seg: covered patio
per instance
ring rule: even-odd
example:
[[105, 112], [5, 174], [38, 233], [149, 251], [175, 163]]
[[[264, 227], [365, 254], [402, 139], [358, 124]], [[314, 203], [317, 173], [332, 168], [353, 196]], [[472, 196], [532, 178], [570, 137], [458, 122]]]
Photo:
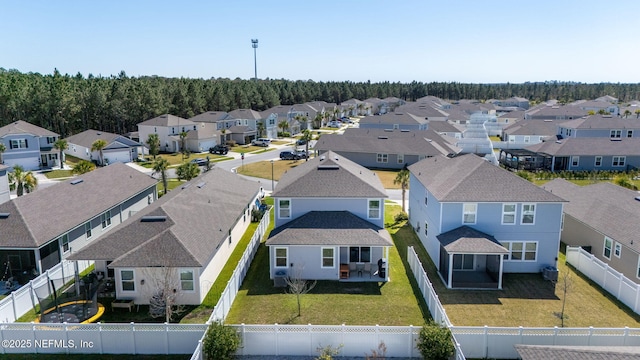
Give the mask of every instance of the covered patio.
[[437, 236], [441, 245], [440, 249], [439, 274], [448, 289], [456, 288], [469, 289], [502, 289], [502, 280], [504, 255], [509, 254], [507, 250], [492, 236], [467, 226], [463, 226]]

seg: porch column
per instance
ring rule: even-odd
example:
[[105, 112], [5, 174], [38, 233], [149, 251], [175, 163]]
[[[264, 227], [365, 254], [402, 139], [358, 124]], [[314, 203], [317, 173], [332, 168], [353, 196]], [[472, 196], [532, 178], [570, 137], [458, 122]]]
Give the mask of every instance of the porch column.
[[40, 259], [39, 249], [35, 249], [34, 252], [35, 258], [34, 256], [36, 268], [38, 272], [38, 274], [42, 274], [43, 270], [42, 271], [41, 257]]
[[498, 289], [501, 290], [502, 288], [503, 267], [503, 262], [504, 254], [500, 254], [499, 257], [500, 255], [499, 275], [498, 284]]
[[550, 170], [551, 172], [555, 172], [555, 156], [552, 156], [551, 166]]
[[448, 270], [448, 275], [447, 286], [448, 288], [452, 288], [452, 281], [453, 263], [453, 254], [451, 253], [448, 254], [449, 259]]

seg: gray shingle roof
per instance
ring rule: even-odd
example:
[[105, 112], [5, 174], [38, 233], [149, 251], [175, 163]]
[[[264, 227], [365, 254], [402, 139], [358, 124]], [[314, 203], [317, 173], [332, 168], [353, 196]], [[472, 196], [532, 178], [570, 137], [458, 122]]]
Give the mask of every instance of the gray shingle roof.
[[426, 102], [419, 103], [415, 102], [411, 102], [400, 106], [394, 111], [397, 113], [407, 113], [415, 115], [422, 118], [436, 117], [445, 118], [449, 115], [433, 107]]
[[247, 126], [233, 126], [228, 129], [228, 130], [230, 133], [237, 134], [241, 134], [256, 131]]
[[496, 166], [473, 154], [467, 154], [453, 158], [437, 157], [425, 159], [408, 167], [411, 172], [429, 191], [439, 202], [562, 202], [562, 199], [508, 171]]
[[449, 122], [447, 121], [429, 121], [428, 125], [428, 129], [432, 130], [439, 133], [450, 132], [457, 132], [461, 133], [462, 131]]
[[462, 226], [436, 236], [439, 241], [448, 253], [469, 254], [505, 254], [509, 252], [492, 236], [467, 226]]
[[530, 135], [551, 136], [555, 136], [557, 132], [557, 128], [558, 124], [563, 122], [551, 120], [542, 121], [528, 120], [523, 120], [512, 124], [504, 128], [504, 133], [511, 135]]
[[329, 150], [337, 152], [378, 153], [433, 156], [440, 155], [447, 155], [460, 153], [460, 149], [450, 144], [440, 135], [433, 130], [399, 131], [401, 130], [389, 131], [381, 129], [348, 128], [342, 135], [338, 134], [327, 134], [322, 136], [317, 142], [315, 146], [316, 150], [326, 151]]
[[74, 144], [82, 146], [87, 148], [91, 148], [94, 141], [101, 139], [107, 141], [107, 146], [111, 144], [115, 141], [117, 141], [125, 145], [134, 147], [143, 145], [139, 143], [120, 135], [107, 132], [90, 129], [85, 131], [71, 136], [66, 139], [69, 144]]
[[124, 164], [115, 163], [110, 165], [79, 176], [84, 181], [74, 185], [69, 184], [75, 179], [68, 180], [47, 188], [40, 189], [32, 193], [22, 196], [0, 205], [0, 212], [11, 213], [7, 219], [0, 219], [0, 247], [11, 247], [34, 248], [40, 246], [141, 192], [157, 184], [157, 180], [134, 169]]
[[219, 133], [216, 124], [203, 122], [197, 124], [196, 132], [192, 130], [187, 132], [187, 139], [194, 140], [198, 140], [216, 138], [217, 140]]
[[[257, 195], [260, 185], [221, 169], [215, 168], [191, 181], [191, 185], [185, 188], [177, 188], [134, 215], [116, 229], [72, 256], [71, 259], [113, 260], [112, 266], [117, 267], [169, 266], [173, 267], [188, 266], [205, 266], [215, 254], [219, 246], [225, 242], [228, 236], [228, 232], [242, 216], [247, 207]], [[141, 222], [143, 216], [166, 216], [166, 222]], [[167, 250], [172, 255], [167, 257]], [[196, 185], [204, 183], [201, 187]]]
[[262, 117], [260, 113], [254, 110], [248, 109], [235, 109], [237, 110], [230, 111], [228, 114], [228, 118], [231, 119], [255, 119], [253, 120], [261, 119]]
[[329, 150], [322, 155], [301, 164], [285, 173], [279, 181], [273, 194], [274, 197], [309, 197], [372, 198], [387, 197], [386, 191], [377, 175], [371, 171]]
[[600, 115], [598, 114], [578, 119], [567, 121], [561, 125], [566, 128], [581, 129], [640, 129], [640, 121], [634, 117], [626, 118], [619, 117], [608, 115]]
[[640, 156], [640, 138], [623, 138], [615, 141], [608, 138], [568, 138], [558, 141], [548, 141], [526, 147], [525, 149], [535, 152], [556, 156], [570, 156], [574, 155], [581, 156], [594, 156], [598, 155], [605, 156]]
[[408, 113], [395, 112], [381, 115], [376, 115], [366, 116], [359, 121], [360, 125], [375, 124], [384, 124], [391, 128], [394, 124], [413, 125], [426, 124], [427, 120], [423, 117], [422, 117]]
[[195, 123], [202, 122], [210, 123], [214, 123], [228, 118], [228, 113], [223, 111], [207, 111], [209, 112], [202, 113], [190, 118], [189, 120]]
[[560, 346], [540, 345], [531, 345], [517, 344], [513, 346], [522, 360], [617, 360], [636, 360], [640, 359], [640, 347], [636, 346], [570, 346], [564, 345]]
[[347, 245], [370, 246], [394, 246], [389, 234], [386, 230], [358, 217], [347, 211], [311, 211], [273, 230], [266, 243], [268, 246], [275, 245]]
[[168, 127], [166, 126], [183, 126], [194, 125], [194, 122], [180, 117], [168, 114], [164, 114], [137, 124], [140, 125]]
[[58, 136], [60, 135], [53, 132], [22, 120], [18, 120], [0, 128], [0, 138], [10, 134], [32, 134], [36, 136]]
[[575, 106], [546, 106], [544, 107], [537, 107], [529, 110], [525, 112], [525, 117], [528, 118], [532, 117], [539, 119], [554, 119], [559, 116], [566, 118], [579, 118], [587, 115], [587, 111]]
[[640, 195], [635, 191], [627, 189], [611, 183], [605, 182], [584, 186], [579, 186], [562, 179], [556, 179], [547, 183], [543, 187], [554, 194], [570, 202], [564, 206], [564, 212], [568, 215], [589, 226], [597, 231], [610, 237], [640, 252], [640, 241], [637, 241], [640, 230], [640, 221], [629, 221], [629, 219], [640, 219], [640, 202], [634, 199]]

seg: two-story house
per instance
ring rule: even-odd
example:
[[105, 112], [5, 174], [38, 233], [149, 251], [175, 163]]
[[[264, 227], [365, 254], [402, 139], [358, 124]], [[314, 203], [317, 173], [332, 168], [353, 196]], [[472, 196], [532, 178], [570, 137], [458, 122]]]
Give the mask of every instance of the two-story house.
[[235, 124], [227, 129], [228, 132], [227, 137], [239, 144], [248, 144], [257, 137], [257, 127], [262, 117], [260, 113], [254, 110], [248, 109], [237, 109], [228, 113], [228, 118], [225, 120], [234, 120]]
[[4, 144], [6, 150], [2, 155], [2, 159], [5, 165], [11, 167], [15, 165], [20, 165], [26, 170], [37, 170], [43, 168], [48, 168], [59, 165], [58, 158], [58, 151], [53, 146], [59, 135], [51, 131], [32, 124], [25, 121], [18, 120], [0, 128], [0, 143]]
[[199, 305], [205, 297], [251, 222], [251, 212], [262, 193], [259, 183], [244, 179], [237, 175], [222, 169], [215, 168], [168, 193], [154, 203], [132, 216], [112, 232], [71, 256], [70, 260], [94, 260], [97, 271], [101, 271], [114, 280], [116, 297], [134, 300], [136, 304], [148, 304], [151, 297], [163, 291], [177, 291], [176, 304]]
[[195, 131], [197, 130], [197, 124], [191, 121], [177, 116], [168, 114], [164, 114], [137, 124], [140, 142], [146, 143], [150, 134], [157, 134], [160, 141], [160, 151], [171, 152], [176, 152], [180, 151], [181, 147], [180, 133], [184, 132]]
[[105, 164], [112, 164], [118, 162], [124, 163], [133, 161], [143, 154], [143, 145], [124, 136], [97, 130], [90, 129], [66, 138], [68, 146], [64, 153], [87, 161], [95, 160], [100, 161], [99, 151], [92, 150], [93, 143], [100, 139], [105, 141], [106, 145], [102, 150]]
[[400, 112], [394, 112], [381, 115], [374, 115], [366, 116], [359, 121], [359, 127], [369, 129], [388, 129], [411, 130], [427, 130], [428, 126], [428, 120], [422, 117], [408, 113]]
[[555, 266], [559, 249], [563, 199], [505, 170], [491, 164], [476, 155], [468, 154], [453, 158], [435, 157], [423, 160], [409, 167], [410, 175], [409, 220], [427, 250], [447, 288], [487, 288], [502, 289], [502, 273], [536, 273], [549, 266]]
[[[158, 181], [120, 162], [94, 170], [80, 176], [11, 200], [0, 205], [0, 263], [10, 261], [14, 274], [38, 274], [52, 267], [105, 234], [129, 217], [155, 201], [157, 197], [156, 185]], [[20, 279], [20, 283], [24, 283], [25, 279]]]
[[393, 245], [390, 235], [384, 228], [384, 203], [387, 194], [380, 180], [375, 173], [333, 152], [327, 152], [290, 170], [282, 176], [273, 194], [275, 205], [275, 227], [266, 243], [269, 249], [270, 265], [270, 278], [274, 279], [294, 276], [307, 279], [353, 281], [388, 281], [388, 250]]
[[8, 179], [8, 167], [0, 163], [0, 204], [6, 202], [10, 200], [10, 189]]
[[574, 106], [588, 112], [590, 111], [595, 113], [602, 112], [616, 116], [619, 115], [619, 108], [617, 104], [611, 103], [607, 101], [589, 100], [579, 100], [568, 105], [569, 106]]
[[557, 126], [557, 134], [562, 138], [580, 138], [587, 137], [591, 138], [595, 137], [617, 139], [625, 138], [640, 137], [640, 122], [635, 118], [625, 118], [608, 115], [603, 115], [597, 114], [577, 119], [563, 122]]

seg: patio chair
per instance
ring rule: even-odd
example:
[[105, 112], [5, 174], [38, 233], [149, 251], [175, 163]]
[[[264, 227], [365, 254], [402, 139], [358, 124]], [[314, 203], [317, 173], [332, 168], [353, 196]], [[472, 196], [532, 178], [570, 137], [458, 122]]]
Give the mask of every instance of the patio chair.
[[349, 274], [351, 277], [352, 273], [357, 273], [357, 269], [356, 264], [355, 262], [350, 262], [349, 265]]
[[364, 266], [363, 271], [364, 273], [368, 273], [370, 276], [371, 279], [372, 275], [372, 270], [371, 263], [365, 263]]

